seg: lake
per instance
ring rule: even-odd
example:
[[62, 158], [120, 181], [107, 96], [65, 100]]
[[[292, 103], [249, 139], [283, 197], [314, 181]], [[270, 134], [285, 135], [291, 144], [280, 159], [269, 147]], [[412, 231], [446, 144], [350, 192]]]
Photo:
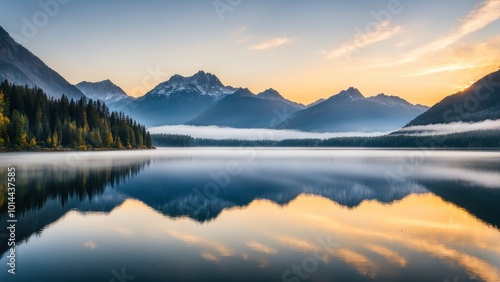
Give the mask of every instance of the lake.
[[[24, 153], [0, 154], [1, 211], [0, 216], [0, 281], [294, 281], [500, 281], [500, 152], [480, 151], [440, 151], [394, 150], [212, 148], [188, 149], [160, 149], [152, 151]], [[8, 274], [7, 219], [7, 167], [16, 167], [16, 275]]]

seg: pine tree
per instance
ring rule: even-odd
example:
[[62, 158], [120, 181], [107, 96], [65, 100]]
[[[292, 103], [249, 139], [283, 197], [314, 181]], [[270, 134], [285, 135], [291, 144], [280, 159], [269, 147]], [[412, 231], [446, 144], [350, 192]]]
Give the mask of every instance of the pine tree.
[[5, 81], [0, 84], [0, 146], [11, 147], [18, 149], [34, 147], [49, 147], [53, 148], [68, 147], [79, 149], [86, 149], [90, 146], [94, 148], [109, 148], [114, 147], [123, 149], [125, 144], [127, 148], [139, 148], [150, 147], [150, 142], [146, 128], [121, 112], [110, 112], [106, 105], [100, 101], [87, 100], [83, 97], [76, 101], [64, 95], [59, 99], [50, 98], [39, 88], [32, 89], [25, 86], [16, 86]]
[[10, 123], [10, 122], [9, 118], [5, 115], [6, 109], [6, 105], [3, 92], [0, 89], [0, 147], [4, 146], [9, 144], [9, 137], [7, 133], [7, 129]]
[[113, 146], [113, 137], [110, 131], [106, 132], [105, 135], [104, 144], [106, 148], [112, 148]]
[[12, 116], [11, 122], [10, 123], [10, 127], [9, 136], [11, 136], [11, 144], [17, 147], [23, 147], [26, 143], [27, 129], [27, 118], [16, 110], [14, 110]]
[[119, 136], [116, 139], [114, 146], [114, 148], [119, 149], [123, 149], [124, 147]]

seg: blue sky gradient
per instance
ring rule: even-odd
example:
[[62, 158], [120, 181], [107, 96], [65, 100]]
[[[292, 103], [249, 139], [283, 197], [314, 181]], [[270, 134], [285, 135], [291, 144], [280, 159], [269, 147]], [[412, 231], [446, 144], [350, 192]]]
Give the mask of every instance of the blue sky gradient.
[[[190, 75], [201, 69], [216, 74], [224, 83], [237, 87], [249, 87], [254, 93], [273, 87], [290, 99], [306, 103], [334, 94], [350, 86], [357, 87], [368, 97], [382, 92], [403, 97], [412, 102], [430, 105], [459, 90], [500, 66], [500, 54], [494, 51], [500, 47], [500, 1], [455, 0], [431, 1], [402, 0], [316, 1], [292, 0], [184, 0], [168, 1], [106, 0], [102, 1], [64, 0], [1, 0], [0, 5], [0, 25], [21, 43], [71, 82], [111, 80], [132, 95], [141, 95], [174, 74]], [[36, 33], [26, 27], [31, 24], [35, 27]], [[49, 5], [49, 11], [44, 10], [43, 5]]]

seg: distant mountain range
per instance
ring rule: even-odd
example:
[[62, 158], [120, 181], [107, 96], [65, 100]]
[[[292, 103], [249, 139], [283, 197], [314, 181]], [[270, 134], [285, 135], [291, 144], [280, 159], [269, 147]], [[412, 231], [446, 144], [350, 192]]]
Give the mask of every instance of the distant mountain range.
[[215, 125], [224, 127], [245, 128], [269, 128], [277, 125], [294, 113], [306, 107], [283, 98], [277, 91], [270, 89], [256, 95], [251, 92], [247, 89], [241, 89], [227, 96], [210, 108], [186, 124], [192, 125], [203, 126]]
[[0, 27], [0, 80], [7, 80], [11, 83], [41, 88], [51, 97], [58, 98], [65, 94], [70, 98], [77, 99], [85, 96], [91, 99], [104, 101], [111, 110], [120, 110], [149, 126], [174, 125], [183, 124], [203, 126], [211, 125], [244, 128], [272, 128], [322, 132], [351, 132], [368, 131], [372, 132], [396, 130], [404, 126], [424, 125], [446, 123], [457, 121], [469, 122], [500, 119], [500, 71], [490, 74], [463, 91], [447, 97], [431, 108], [420, 105], [414, 105], [398, 97], [382, 94], [372, 97], [364, 97], [357, 89], [352, 87], [326, 99], [321, 99], [307, 106], [286, 99], [273, 88], [258, 94], [251, 93], [248, 89], [224, 85], [215, 75], [201, 71], [189, 77], [175, 75], [139, 98], [130, 97], [119, 87], [108, 80], [97, 82], [80, 82], [76, 86], [72, 85], [25, 48], [14, 41], [5, 30]]
[[426, 111], [429, 108], [419, 105], [414, 105], [396, 96], [388, 96], [383, 94], [373, 97], [366, 98], [360, 93], [358, 89], [351, 87], [325, 100], [298, 112], [280, 124], [278, 128], [306, 131], [328, 132], [385, 131], [395, 130], [405, 125], [408, 121]]
[[64, 94], [70, 98], [78, 99], [84, 96], [83, 93], [67, 81], [24, 47], [14, 41], [4, 29], [0, 26], [0, 81], [8, 80], [11, 83], [19, 85], [27, 85], [30, 87], [38, 87], [44, 90], [51, 97], [59, 98]]
[[144, 123], [153, 126], [163, 125], [182, 124], [190, 121], [228, 95], [234, 93], [237, 89], [230, 86], [224, 86], [216, 76], [212, 74], [201, 71], [190, 77], [184, 77], [180, 75], [174, 75], [168, 81], [161, 83], [143, 96], [134, 101], [126, 106], [124, 110]]
[[269, 89], [256, 95], [245, 88], [236, 88], [229, 86], [224, 86], [215, 75], [201, 71], [190, 77], [183, 77], [179, 75], [175, 75], [167, 81], [159, 85], [142, 97], [125, 106], [127, 111], [134, 117], [145, 123], [153, 126], [183, 124], [202, 126], [214, 126], [244, 128], [271, 128], [294, 129], [306, 131], [332, 132], [361, 131], [386, 131], [399, 129], [421, 113], [425, 112], [429, 108], [419, 105], [413, 105], [398, 97], [393, 96], [379, 95], [375, 97], [365, 98], [356, 88], [351, 88], [325, 100], [320, 100], [309, 107], [286, 99], [274, 89]]

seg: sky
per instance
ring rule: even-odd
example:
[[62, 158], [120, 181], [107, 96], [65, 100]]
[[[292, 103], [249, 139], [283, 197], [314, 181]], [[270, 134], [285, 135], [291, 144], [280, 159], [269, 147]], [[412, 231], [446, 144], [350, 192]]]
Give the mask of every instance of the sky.
[[382, 93], [399, 96], [411, 102], [431, 106], [447, 96], [462, 90], [485, 75], [500, 69], [500, 0], [365, 0], [349, 1], [317, 0], [142, 0], [0, 0], [0, 25], [19, 43], [26, 47], [70, 82], [111, 80], [132, 96], [140, 96], [175, 74], [190, 76], [200, 70], [215, 74], [224, 84], [236, 87], [246, 87], [255, 93], [274, 88], [287, 98], [304, 104], [328, 97], [352, 86], [358, 88], [366, 97]]

